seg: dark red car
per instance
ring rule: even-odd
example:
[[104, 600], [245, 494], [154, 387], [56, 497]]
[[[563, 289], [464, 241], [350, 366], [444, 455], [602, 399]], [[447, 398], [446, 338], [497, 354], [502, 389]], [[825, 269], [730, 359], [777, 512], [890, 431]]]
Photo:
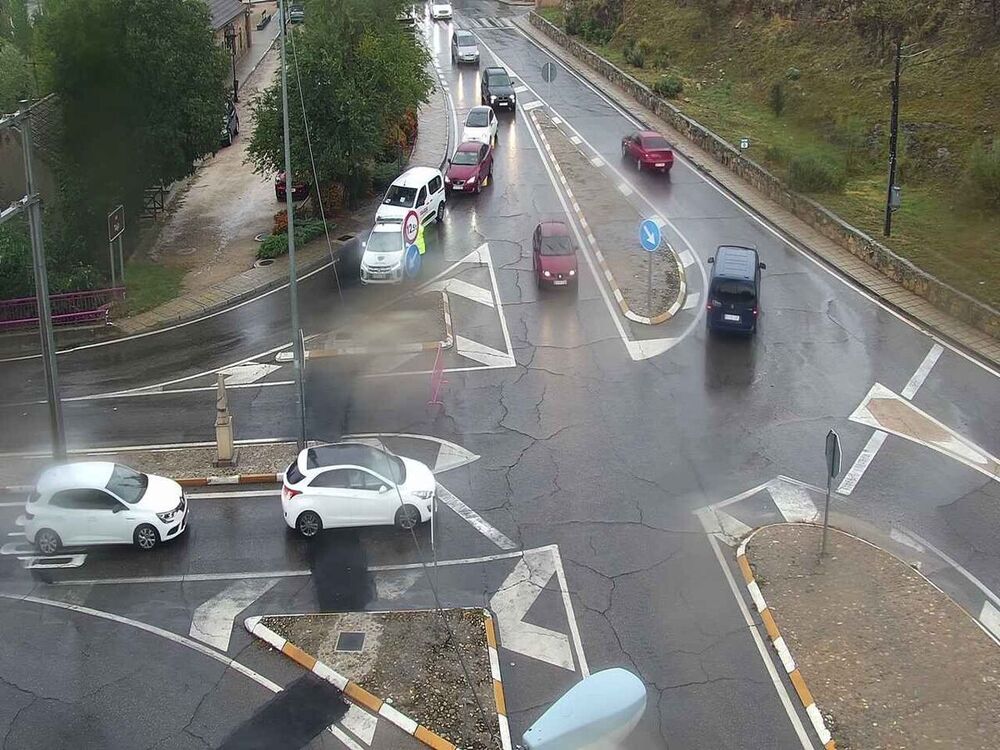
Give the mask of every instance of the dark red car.
[[[275, 175], [274, 186], [276, 199], [282, 202], [286, 202], [286, 192], [285, 171], [280, 171]], [[294, 180], [292, 186], [292, 197], [293, 201], [298, 201], [303, 200], [308, 196], [310, 191], [309, 184], [299, 180]]]
[[493, 150], [490, 145], [472, 141], [461, 143], [449, 163], [445, 178], [445, 184], [447, 189], [455, 191], [480, 193], [483, 187], [492, 180]]
[[651, 131], [636, 131], [622, 139], [621, 147], [623, 159], [633, 162], [639, 171], [646, 170], [668, 173], [672, 167], [674, 159], [672, 150], [668, 142], [658, 133]]
[[576, 287], [578, 270], [576, 250], [576, 245], [566, 224], [558, 221], [538, 223], [533, 234], [533, 267], [535, 271], [538, 288], [546, 286], [569, 286]]

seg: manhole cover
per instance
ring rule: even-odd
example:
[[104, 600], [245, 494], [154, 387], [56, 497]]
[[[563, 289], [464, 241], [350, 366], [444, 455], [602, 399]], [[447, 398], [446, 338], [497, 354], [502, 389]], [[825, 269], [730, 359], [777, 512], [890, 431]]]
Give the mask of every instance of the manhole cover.
[[262, 259], [258, 260], [253, 264], [255, 268], [266, 267], [274, 263], [274, 259]]
[[354, 234], [344, 234], [336, 238], [339, 240], [337, 241], [345, 242], [354, 238]]
[[262, 242], [270, 236], [270, 233], [262, 232], [255, 235], [253, 239], [258, 242]]
[[365, 633], [361, 632], [345, 632], [339, 632], [335, 651], [341, 652], [362, 652], [365, 639]]

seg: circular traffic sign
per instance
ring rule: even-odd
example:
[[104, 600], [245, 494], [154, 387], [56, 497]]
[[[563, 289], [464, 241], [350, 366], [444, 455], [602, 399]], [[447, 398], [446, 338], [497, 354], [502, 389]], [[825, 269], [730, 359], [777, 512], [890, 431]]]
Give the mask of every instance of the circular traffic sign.
[[402, 231], [404, 242], [407, 246], [411, 245], [416, 241], [419, 230], [419, 214], [414, 210], [410, 210], [406, 215], [402, 224]]
[[407, 278], [411, 279], [415, 278], [419, 275], [422, 265], [422, 258], [418, 248], [414, 243], [407, 248], [404, 260], [404, 268]]
[[545, 82], [550, 83], [556, 79], [557, 73], [557, 67], [551, 62], [545, 62], [542, 67], [542, 77]]
[[660, 227], [653, 219], [648, 219], [641, 222], [639, 233], [640, 244], [644, 250], [651, 252], [655, 252], [658, 248], [661, 242], [661, 232]]

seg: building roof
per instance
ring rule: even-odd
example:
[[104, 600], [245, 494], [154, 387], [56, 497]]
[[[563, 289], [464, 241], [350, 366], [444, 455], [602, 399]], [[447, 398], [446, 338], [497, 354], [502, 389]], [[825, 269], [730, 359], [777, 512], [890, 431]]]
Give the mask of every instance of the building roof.
[[207, 0], [210, 12], [211, 24], [213, 30], [218, 30], [246, 11], [246, 5], [238, 0]]

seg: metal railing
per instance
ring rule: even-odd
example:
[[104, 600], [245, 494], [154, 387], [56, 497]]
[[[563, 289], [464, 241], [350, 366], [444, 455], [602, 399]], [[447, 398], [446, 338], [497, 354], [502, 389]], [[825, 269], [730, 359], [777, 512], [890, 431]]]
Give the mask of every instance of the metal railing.
[[[111, 288], [50, 295], [51, 315], [53, 325], [73, 325], [109, 322], [111, 306], [125, 300], [125, 287], [115, 287]], [[36, 327], [39, 321], [38, 302], [35, 297], [0, 300], [0, 331]]]

